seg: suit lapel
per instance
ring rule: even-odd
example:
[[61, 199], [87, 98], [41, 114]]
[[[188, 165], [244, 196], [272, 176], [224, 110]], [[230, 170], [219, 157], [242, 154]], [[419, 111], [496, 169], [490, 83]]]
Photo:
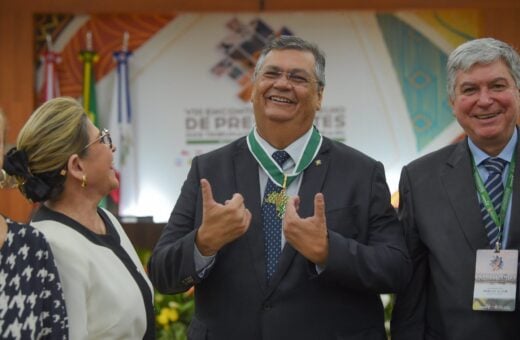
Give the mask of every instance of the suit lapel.
[[517, 142], [515, 153], [516, 160], [516, 164], [514, 176], [513, 191], [512, 196], [511, 213], [509, 229], [509, 237], [508, 241], [507, 248], [514, 249], [520, 249], [520, 209], [517, 208], [520, 201], [520, 164], [519, 166], [520, 158], [520, 151], [519, 142]]
[[450, 158], [448, 160], [445, 169], [441, 175], [441, 179], [444, 184], [446, 190], [451, 204], [459, 222], [459, 226], [462, 230], [468, 242], [474, 250], [485, 248], [489, 248], [489, 242], [483, 225], [473, 174], [472, 166], [469, 149], [467, 145], [467, 139], [458, 144]]
[[324, 138], [322, 146], [320, 151], [313, 162], [308, 167], [304, 172], [304, 174], [298, 196], [308, 198], [300, 201], [299, 214], [302, 217], [308, 217], [314, 215], [314, 196], [322, 190], [329, 164], [329, 150], [331, 145], [330, 140]]
[[234, 159], [235, 174], [237, 191], [235, 191], [243, 194], [245, 207], [252, 213], [252, 219], [249, 228], [245, 235], [249, 248], [256, 277], [262, 289], [265, 290], [266, 286], [265, 261], [264, 252], [263, 233], [261, 217], [261, 204], [259, 182], [259, 170], [257, 162], [251, 154], [244, 139], [243, 143], [239, 144]]
[[[330, 141], [324, 138], [321, 148], [315, 159], [304, 171], [302, 180], [299, 191], [299, 196], [301, 198], [298, 214], [303, 218], [312, 216], [314, 212], [314, 197], [316, 193], [321, 192], [328, 168], [329, 160], [329, 155]], [[286, 274], [297, 252], [290, 244], [286, 243], [284, 247], [276, 270], [271, 280], [267, 293], [268, 295], [272, 293]]]

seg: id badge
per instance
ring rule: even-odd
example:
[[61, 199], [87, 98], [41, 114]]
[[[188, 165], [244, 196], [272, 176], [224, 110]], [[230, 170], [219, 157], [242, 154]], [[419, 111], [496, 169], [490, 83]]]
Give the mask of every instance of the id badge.
[[473, 303], [473, 310], [478, 311], [515, 311], [518, 259], [518, 250], [500, 250], [498, 253], [491, 249], [477, 249], [475, 281]]

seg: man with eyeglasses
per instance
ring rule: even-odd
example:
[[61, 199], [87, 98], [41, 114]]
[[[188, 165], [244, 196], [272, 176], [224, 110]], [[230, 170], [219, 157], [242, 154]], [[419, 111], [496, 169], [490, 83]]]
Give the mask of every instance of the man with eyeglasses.
[[152, 280], [161, 293], [175, 293], [185, 291], [195, 284], [196, 310], [188, 331], [190, 339], [370, 339], [386, 339], [383, 310], [379, 294], [396, 292], [407, 283], [411, 269], [400, 224], [392, 207], [382, 164], [345, 145], [323, 137], [313, 125], [316, 113], [320, 109], [325, 83], [325, 59], [318, 47], [297, 37], [282, 36], [269, 42], [260, 55], [254, 73], [252, 99], [256, 125], [248, 135], [220, 149], [195, 158], [172, 215], [153, 253], [149, 267]]

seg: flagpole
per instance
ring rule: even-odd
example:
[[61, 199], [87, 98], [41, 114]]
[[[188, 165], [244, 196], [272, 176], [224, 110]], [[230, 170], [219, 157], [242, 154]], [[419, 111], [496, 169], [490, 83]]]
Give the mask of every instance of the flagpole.
[[123, 39], [122, 50], [124, 52], [128, 52], [129, 33], [126, 30], [123, 35]]
[[86, 50], [92, 52], [93, 50], [92, 33], [91, 31], [87, 31], [86, 36]]

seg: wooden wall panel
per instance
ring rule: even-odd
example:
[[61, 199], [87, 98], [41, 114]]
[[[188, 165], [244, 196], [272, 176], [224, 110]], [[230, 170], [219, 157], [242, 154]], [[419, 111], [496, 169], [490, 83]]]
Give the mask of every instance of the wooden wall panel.
[[[52, 11], [56, 12], [79, 13], [144, 13], [158, 13], [171, 12], [194, 11], [254, 11], [259, 9], [259, 0], [220, 0], [216, 1], [200, 0], [87, 0], [18, 0], [17, 3], [23, 3], [34, 12], [47, 12]], [[8, 0], [0, 0], [1, 1], [10, 1]]]
[[402, 9], [455, 8], [513, 8], [520, 9], [520, 0], [437, 0], [433, 1], [417, 0], [324, 0], [320, 1], [312, 0], [220, 0], [216, 1], [200, 0], [91, 0], [19, 0], [15, 1], [1, 0], [3, 2], [10, 2], [11, 8], [22, 8], [34, 12], [50, 11], [76, 13], [115, 13], [139, 12], [200, 11], [245, 11], [268, 10], [285, 10], [298, 11], [303, 10], [376, 9], [393, 10]]
[[[33, 94], [34, 82], [32, 12], [25, 10], [5, 10], [3, 0], [0, 5], [0, 106], [6, 114], [8, 126], [6, 144], [14, 144], [18, 132], [32, 111], [34, 105]], [[28, 215], [31, 210], [31, 206], [18, 191], [19, 190], [1, 190], [0, 195], [0, 213], [21, 221], [26, 221]]]
[[413, 9], [429, 9], [433, 7], [441, 9], [488, 8], [515, 8], [520, 9], [520, 1], [516, 0], [488, 1], [490, 0], [437, 0], [433, 1], [415, 0], [325, 0], [321, 1], [311, 0], [264, 0], [263, 10], [342, 10], [346, 9], [353, 10], [390, 10]]
[[520, 52], [520, 10], [500, 9], [489, 9], [491, 10], [482, 11], [482, 21], [481, 26], [482, 36], [490, 36], [504, 41], [514, 46]]

